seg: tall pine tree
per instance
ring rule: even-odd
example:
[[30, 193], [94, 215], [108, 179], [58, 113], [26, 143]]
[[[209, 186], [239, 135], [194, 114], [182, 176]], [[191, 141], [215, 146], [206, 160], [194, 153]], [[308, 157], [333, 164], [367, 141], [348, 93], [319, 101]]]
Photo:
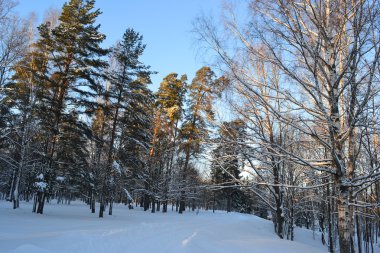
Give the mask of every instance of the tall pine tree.
[[150, 161], [152, 173], [154, 177], [153, 182], [155, 190], [160, 192], [160, 198], [163, 202], [163, 212], [167, 212], [167, 207], [170, 188], [170, 183], [173, 179], [173, 174], [174, 160], [175, 156], [178, 152], [179, 136], [178, 125], [183, 115], [183, 106], [186, 89], [186, 83], [187, 79], [186, 75], [182, 75], [179, 79], [177, 73], [171, 73], [165, 77], [161, 83], [158, 91], [156, 94], [156, 101], [154, 125], [152, 143], [150, 153]]
[[[227, 81], [225, 77], [216, 78], [215, 74], [210, 67], [203, 67], [196, 72], [196, 75], [192, 82], [188, 87], [188, 107], [185, 114], [185, 118], [181, 130], [181, 134], [183, 141], [184, 163], [182, 167], [182, 188], [184, 188], [186, 183], [187, 175], [190, 159], [201, 151], [201, 141], [206, 139], [208, 136], [207, 122], [214, 120], [213, 102], [216, 96], [221, 92]], [[180, 207], [179, 212], [182, 213], [185, 209], [185, 191], [182, 189], [181, 194]]]
[[[149, 137], [147, 133], [149, 132], [151, 116], [150, 110], [153, 99], [151, 92], [146, 86], [150, 81], [150, 75], [155, 72], [150, 71], [150, 67], [143, 64], [140, 59], [146, 47], [142, 41], [143, 37], [132, 29], [127, 29], [124, 34], [122, 40], [113, 47], [110, 60], [111, 62], [107, 76], [110, 86], [105, 92], [109, 103], [105, 105], [105, 120], [109, 122], [109, 126], [110, 130], [107, 144], [108, 148], [106, 158], [106, 169], [103, 175], [99, 196], [100, 204], [99, 217], [103, 217], [105, 201], [109, 202], [112, 207], [113, 197], [115, 191], [115, 187], [107, 182], [113, 182], [112, 173], [113, 164], [119, 160], [118, 155], [122, 155], [127, 167], [132, 167], [131, 163], [133, 159], [138, 159], [132, 162], [141, 164], [142, 158], [134, 152], [141, 148], [148, 150]], [[119, 152], [115, 148], [116, 143], [121, 144], [120, 148], [124, 148], [124, 150]], [[112, 208], [110, 209], [110, 214], [112, 214]]]
[[104, 49], [100, 46], [106, 36], [99, 32], [99, 25], [95, 25], [96, 19], [100, 14], [100, 10], [94, 10], [94, 0], [72, 0], [64, 4], [58, 26], [51, 28], [49, 23], [44, 24], [39, 27], [40, 37], [36, 44], [36, 51], [43, 52], [42, 56], [47, 58], [47, 70], [38, 78], [43, 80], [43, 91], [40, 95], [38, 104], [39, 114], [44, 135], [44, 168], [39, 174], [46, 187], [41, 188], [37, 195], [37, 212], [42, 214], [46, 195], [52, 191], [58, 165], [64, 157], [59, 153], [65, 122], [69, 122], [79, 128], [83, 126], [79, 117], [72, 117], [78, 113], [93, 111], [94, 103], [94, 98], [99, 89], [98, 81], [99, 75], [107, 64], [102, 58], [109, 51]]

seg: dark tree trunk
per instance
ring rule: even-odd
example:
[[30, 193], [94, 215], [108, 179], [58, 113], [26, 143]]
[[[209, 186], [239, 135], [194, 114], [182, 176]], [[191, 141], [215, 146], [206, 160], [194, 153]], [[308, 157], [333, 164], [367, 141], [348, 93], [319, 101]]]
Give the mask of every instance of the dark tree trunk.
[[186, 207], [185, 206], [185, 198], [184, 194], [185, 196], [185, 191], [181, 191], [181, 195], [179, 205], [179, 213], [182, 214]]
[[46, 193], [42, 192], [39, 192], [37, 196], [38, 196], [37, 199], [37, 213], [39, 214], [43, 214], [44, 205], [45, 203]]
[[215, 213], [215, 199], [216, 201], [215, 197], [215, 193], [214, 191], [213, 198], [213, 213]]
[[150, 199], [148, 195], [145, 195], [144, 200], [144, 211], [147, 211], [149, 208], [150, 203]]
[[91, 212], [94, 213], [95, 213], [95, 204], [96, 202], [94, 197], [93, 195], [91, 202]]
[[284, 219], [281, 206], [280, 207], [279, 203], [275, 203], [277, 204], [276, 208], [277, 207], [275, 214], [276, 214], [275, 222], [276, 232], [278, 236], [282, 239], [283, 239], [283, 227]]
[[227, 209], [226, 207], [227, 212], [231, 212], [231, 195], [229, 192], [227, 195]]
[[90, 197], [89, 202], [91, 212], [93, 213], [95, 212], [95, 208], [94, 203], [95, 199], [93, 191], [91, 189], [90, 193]]
[[19, 199], [18, 198], [14, 198], [13, 201], [13, 209], [19, 208]]
[[35, 213], [37, 209], [37, 200], [38, 198], [36, 193], [34, 196], [33, 207], [32, 212], [34, 212]]
[[103, 218], [104, 214], [105, 205], [104, 202], [103, 196], [101, 196], [100, 199], [99, 214], [99, 218]]
[[321, 241], [324, 246], [326, 244], [325, 235], [325, 233], [324, 218], [323, 213], [319, 219], [319, 225], [322, 232], [321, 235]]
[[109, 205], [109, 215], [112, 215], [113, 209], [113, 199], [111, 198]]
[[152, 208], [151, 212], [154, 213], [155, 213], [156, 209], [156, 202], [153, 198], [152, 203]]

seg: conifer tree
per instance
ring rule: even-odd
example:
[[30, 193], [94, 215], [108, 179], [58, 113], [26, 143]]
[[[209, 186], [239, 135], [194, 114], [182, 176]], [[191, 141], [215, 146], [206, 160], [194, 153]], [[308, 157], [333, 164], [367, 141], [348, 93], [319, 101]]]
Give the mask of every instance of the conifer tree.
[[37, 124], [39, 120], [35, 117], [37, 113], [38, 96], [41, 92], [44, 81], [42, 77], [46, 73], [47, 67], [47, 58], [42, 48], [38, 49], [33, 47], [35, 50], [30, 51], [19, 61], [12, 67], [13, 75], [11, 80], [5, 84], [4, 96], [1, 102], [4, 109], [6, 107], [7, 119], [3, 129], [12, 141], [14, 143], [13, 148], [8, 147], [10, 153], [2, 152], [2, 158], [13, 170], [10, 186], [9, 194], [9, 198], [13, 203], [13, 208], [19, 208], [19, 196], [21, 185], [22, 175], [28, 175], [31, 171], [25, 171], [27, 167], [35, 166], [36, 157], [32, 154], [37, 151], [33, 142], [39, 136]]
[[[183, 75], [179, 78], [177, 73], [171, 73], [165, 77], [161, 83], [158, 91], [156, 94], [156, 109], [151, 150], [150, 151], [150, 162], [153, 169], [157, 173], [153, 173], [156, 177], [154, 181], [157, 190], [161, 190], [160, 197], [163, 201], [163, 212], [166, 212], [168, 203], [170, 182], [172, 178], [173, 168], [175, 155], [177, 154], [179, 141], [178, 138], [178, 124], [183, 115], [183, 105], [186, 88], [187, 76]], [[157, 187], [159, 183], [162, 187]]]
[[30, 156], [32, 137], [36, 132], [34, 125], [36, 121], [32, 117], [32, 105], [34, 102], [36, 88], [35, 90], [30, 83], [25, 83], [20, 85], [15, 84], [13, 76], [17, 71], [17, 65], [23, 62], [29, 50], [29, 44], [32, 39], [29, 29], [33, 22], [31, 18], [27, 20], [22, 20], [13, 11], [18, 2], [11, 0], [4, 0], [0, 2], [0, 102], [0, 148], [4, 148], [0, 154], [0, 158], [6, 164], [5, 171], [11, 172], [8, 195], [8, 199], [13, 201], [13, 208], [17, 208], [19, 204], [19, 195], [23, 172], [26, 167], [30, 165], [31, 158]]
[[[117, 153], [119, 159], [129, 172], [128, 177], [127, 184], [130, 191], [138, 190], [142, 188], [149, 189], [153, 182], [149, 169], [149, 152], [151, 145], [152, 139], [153, 109], [154, 101], [152, 92], [146, 87], [146, 81], [139, 79], [129, 85], [131, 93], [129, 99], [126, 109], [120, 120], [122, 125], [120, 143], [118, 154]], [[143, 186], [142, 180], [146, 183], [149, 181], [152, 183], [148, 186]]]
[[[214, 120], [214, 112], [212, 107], [214, 98], [218, 95], [225, 85], [227, 80], [223, 77], [217, 78], [215, 74], [210, 67], [203, 67], [195, 73], [197, 74], [188, 87], [188, 108], [185, 114], [185, 118], [181, 130], [181, 135], [183, 140], [184, 164], [182, 168], [182, 189], [186, 183], [187, 171], [191, 157], [201, 152], [201, 141], [206, 139], [208, 135], [207, 122]], [[179, 212], [182, 213], [185, 208], [185, 191], [181, 190], [181, 194], [180, 207]]]
[[91, 130], [92, 134], [91, 142], [90, 147], [90, 165], [88, 169], [86, 177], [88, 180], [88, 185], [89, 187], [88, 192], [90, 208], [92, 213], [95, 213], [95, 204], [99, 193], [101, 189], [100, 188], [103, 182], [101, 180], [104, 169], [106, 166], [105, 159], [106, 161], [107, 148], [106, 144], [107, 140], [107, 134], [109, 131], [109, 125], [106, 119], [106, 109], [108, 108], [109, 100], [108, 93], [106, 92], [102, 99], [98, 99], [98, 107], [95, 112], [95, 116], [92, 122]]
[[[108, 190], [114, 191], [107, 186], [107, 182], [112, 181], [111, 174], [113, 164], [117, 161], [115, 146], [117, 140], [119, 144], [121, 140], [121, 133], [123, 133], [124, 140], [123, 144], [132, 143], [133, 146], [140, 145], [146, 149], [147, 138], [149, 138], [144, 130], [150, 127], [149, 105], [152, 100], [152, 96], [146, 86], [150, 81], [150, 74], [155, 72], [149, 71], [150, 67], [140, 62], [140, 58], [144, 51], [146, 46], [142, 42], [143, 37], [132, 29], [127, 29], [123, 35], [123, 39], [112, 48], [111, 61], [111, 66], [107, 76], [110, 83], [110, 87], [107, 95], [109, 99], [109, 103], [106, 107], [106, 120], [109, 121], [110, 129], [108, 145], [106, 170], [103, 177], [100, 193], [100, 204], [99, 217], [103, 217], [104, 205], [107, 196], [109, 202], [112, 203], [113, 199], [112, 193], [107, 195]], [[112, 209], [110, 209], [110, 214], [112, 213]]]
[[45, 134], [44, 144], [45, 162], [44, 170], [39, 172], [47, 187], [39, 191], [37, 201], [37, 213], [42, 213], [46, 196], [51, 191], [56, 173], [55, 168], [62, 157], [58, 151], [61, 144], [62, 127], [65, 122], [77, 123], [80, 128], [80, 120], [72, 121], [70, 115], [74, 113], [91, 112], [94, 105], [94, 97], [99, 89], [98, 82], [99, 74], [107, 64], [102, 58], [109, 52], [99, 46], [106, 37], [98, 31], [100, 26], [95, 24], [97, 18], [100, 14], [100, 10], [94, 10], [94, 0], [72, 0], [63, 6], [58, 26], [51, 28], [49, 23], [44, 24], [39, 27], [40, 37], [36, 44], [36, 51], [43, 52], [43, 56], [47, 58], [47, 70], [40, 78], [44, 80], [43, 85], [44, 92], [40, 93], [38, 107], [40, 112], [41, 126]]
[[235, 120], [230, 122], [224, 122], [219, 129], [219, 136], [216, 140], [216, 147], [212, 153], [213, 160], [212, 161], [211, 172], [212, 182], [222, 189], [219, 192], [221, 196], [220, 197], [227, 200], [227, 207], [226, 205], [227, 212], [231, 212], [233, 207], [238, 211], [245, 211], [241, 209], [248, 209], [242, 202], [244, 201], [242, 196], [243, 194], [238, 187], [241, 178], [240, 176], [242, 163], [241, 146], [244, 141], [245, 123], [240, 120]]

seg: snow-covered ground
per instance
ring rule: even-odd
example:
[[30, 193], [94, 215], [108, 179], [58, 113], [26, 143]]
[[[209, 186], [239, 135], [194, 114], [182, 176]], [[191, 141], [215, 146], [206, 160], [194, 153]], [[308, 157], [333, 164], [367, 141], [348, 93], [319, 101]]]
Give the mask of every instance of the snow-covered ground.
[[182, 216], [174, 212], [152, 214], [139, 209], [129, 210], [123, 205], [115, 205], [114, 210], [114, 215], [99, 219], [96, 214], [91, 214], [87, 206], [79, 202], [74, 202], [70, 206], [66, 205], [46, 204], [45, 209], [45, 214], [39, 215], [31, 212], [31, 204], [22, 202], [19, 209], [13, 210], [9, 202], [0, 201], [0, 252], [27, 253], [66, 252], [117, 253], [142, 252], [161, 253], [165, 252], [224, 253], [241, 253], [245, 252], [266, 253], [276, 252], [287, 253], [318, 253], [327, 252], [326, 248], [321, 245], [319, 238], [313, 241], [311, 232], [306, 230], [297, 230], [295, 242], [279, 239], [273, 232], [273, 226], [271, 222], [259, 218], [252, 215], [233, 213], [200, 211], [198, 215], [194, 212], [185, 212]]

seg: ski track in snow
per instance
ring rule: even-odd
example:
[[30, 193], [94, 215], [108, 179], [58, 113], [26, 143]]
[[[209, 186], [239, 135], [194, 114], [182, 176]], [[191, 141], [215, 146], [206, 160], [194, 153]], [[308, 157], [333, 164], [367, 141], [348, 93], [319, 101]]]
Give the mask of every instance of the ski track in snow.
[[193, 234], [184, 240], [182, 241], [182, 245], [185, 246], [189, 243], [192, 239], [193, 238], [197, 235], [197, 232], [194, 232]]
[[327, 248], [321, 245], [319, 235], [313, 240], [312, 232], [304, 229], [298, 229], [295, 242], [280, 239], [274, 234], [272, 223], [252, 215], [233, 213], [205, 211], [200, 211], [198, 215], [194, 212], [186, 212], [181, 215], [169, 210], [167, 214], [145, 212], [138, 208], [130, 211], [126, 205], [114, 205], [114, 215], [110, 216], [106, 213], [104, 219], [99, 219], [97, 214], [92, 214], [87, 206], [80, 202], [73, 202], [69, 205], [46, 204], [43, 216], [31, 212], [32, 208], [31, 203], [20, 202], [20, 209], [12, 210], [10, 202], [0, 201], [0, 253], [50, 253], [54, 252], [63, 253], [70, 252], [74, 253], [89, 252], [94, 253], [143, 252], [166, 253], [244, 253], [248, 252], [261, 253], [279, 252], [284, 253], [318, 253], [327, 252]]

